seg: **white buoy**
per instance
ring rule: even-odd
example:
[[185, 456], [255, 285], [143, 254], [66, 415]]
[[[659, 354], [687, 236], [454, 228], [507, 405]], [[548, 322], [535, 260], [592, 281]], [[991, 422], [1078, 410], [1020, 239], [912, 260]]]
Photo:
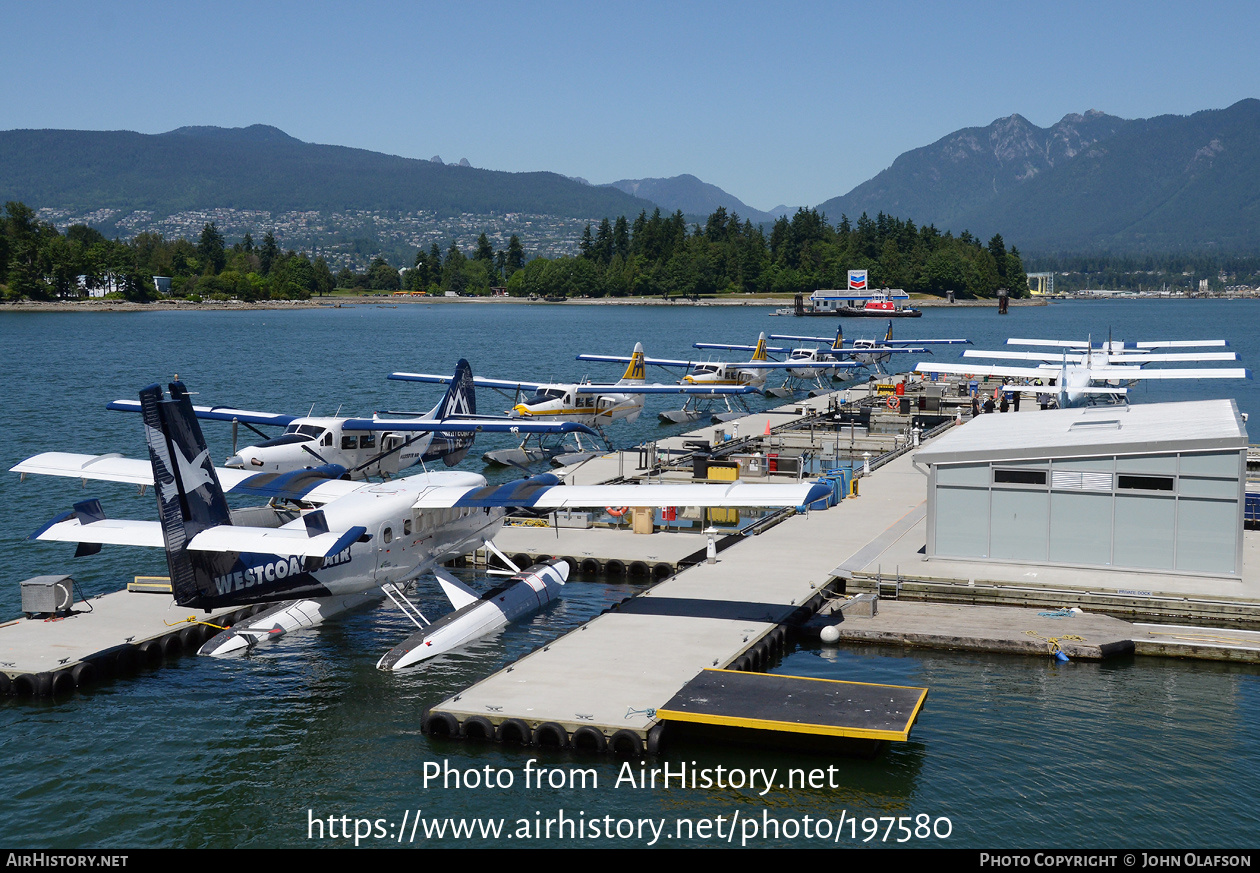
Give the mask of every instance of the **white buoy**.
[[838, 626], [832, 625], [823, 627], [820, 633], [821, 640], [826, 643], [834, 643], [838, 641], [840, 637]]

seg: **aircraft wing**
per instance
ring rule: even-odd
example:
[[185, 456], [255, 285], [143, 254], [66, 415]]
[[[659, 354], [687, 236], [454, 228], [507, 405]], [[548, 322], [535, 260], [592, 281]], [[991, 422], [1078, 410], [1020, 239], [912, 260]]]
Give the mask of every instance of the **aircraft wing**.
[[[237, 409], [228, 407], [192, 406], [197, 418], [209, 420], [231, 421], [235, 420], [251, 424], [282, 426], [287, 426], [300, 416], [295, 416]], [[118, 411], [141, 412], [140, 401], [123, 399], [107, 403], [107, 409]]]
[[580, 393], [635, 394], [653, 394], [724, 395], [740, 395], [760, 393], [754, 386], [706, 386], [682, 384], [620, 384], [598, 385], [585, 383], [577, 386]]
[[[311, 533], [302, 528], [270, 528], [222, 525], [201, 532], [188, 541], [187, 548], [197, 551], [216, 552], [253, 552], [289, 556], [312, 557], [327, 557], [337, 554], [366, 533], [365, 527], [357, 526], [345, 531]], [[165, 544], [160, 523], [155, 521], [100, 518], [81, 510], [87, 504], [77, 504], [75, 510], [57, 517], [28, 538], [36, 540], [101, 545], [124, 545], [163, 548]], [[99, 502], [88, 501], [98, 509]]]
[[728, 364], [731, 368], [742, 369], [852, 369], [857, 368], [861, 365], [851, 361], [800, 360], [779, 362], [767, 361], [757, 361]]
[[[716, 349], [746, 351], [752, 352], [757, 350], [758, 346], [753, 345], [723, 344], [698, 342], [693, 344], [693, 347], [699, 349]], [[762, 350], [768, 353], [789, 353], [791, 349], [767, 346]]]
[[[1238, 354], [1231, 352], [1124, 354], [1097, 352], [1095, 357], [1111, 365], [1132, 365], [1141, 366], [1148, 363], [1233, 361], [1238, 359]], [[967, 350], [962, 356], [969, 359], [994, 359], [1039, 361], [1049, 363], [1060, 363], [1063, 356], [1030, 352]], [[1067, 357], [1068, 363], [1081, 364], [1085, 361], [1085, 356], [1077, 352], [1068, 352]]]
[[165, 545], [160, 522], [119, 519], [107, 519], [85, 523], [71, 513], [66, 513], [52, 520], [44, 527], [30, 535], [28, 539], [46, 541], [153, 547], [161, 548]]
[[1161, 341], [1137, 342], [1133, 345], [1139, 349], [1164, 348], [1218, 347], [1229, 347], [1229, 342], [1225, 340], [1218, 340], [1196, 341], [1191, 340], [1179, 341]]
[[[30, 457], [9, 470], [21, 474], [48, 475], [99, 481], [108, 481], [139, 485], [153, 485], [152, 465], [149, 460], [130, 459], [116, 453], [96, 455], [56, 452], [49, 452]], [[248, 471], [225, 468], [215, 468], [225, 490], [229, 490], [255, 474]]]
[[922, 361], [915, 365], [914, 372], [925, 373], [942, 373], [974, 377], [982, 377], [986, 376], [1037, 379], [1056, 378], [1060, 371], [1059, 367], [1034, 368], [1030, 367], [996, 366], [985, 364], [948, 364]]
[[[481, 377], [473, 377], [474, 386], [503, 390], [535, 391], [550, 384], [546, 383], [523, 381], [489, 379]], [[448, 375], [396, 372], [390, 374], [387, 378], [391, 380], [420, 382], [434, 384], [449, 384], [454, 377]]]
[[[810, 342], [831, 344], [835, 338], [825, 337], [817, 337], [797, 335], [790, 335], [770, 334], [768, 338], [772, 339], [787, 340], [797, 342]], [[753, 348], [746, 346], [742, 348]]]
[[[286, 473], [262, 473], [230, 468], [215, 468], [220, 483], [226, 492], [255, 496], [287, 498], [317, 504], [328, 503], [362, 485], [337, 478], [346, 471], [336, 466]], [[11, 468], [11, 473], [49, 475], [98, 481], [109, 481], [150, 487], [154, 482], [151, 462], [125, 458], [117, 454], [95, 455], [52, 452], [34, 456]]]
[[938, 339], [916, 339], [894, 340], [879, 340], [878, 343], [885, 346], [896, 347], [934, 345], [971, 344], [973, 342], [969, 339], [955, 338], [942, 338]]
[[[709, 362], [684, 360], [649, 358], [642, 358], [644, 365], [680, 367], [690, 368], [699, 364]], [[631, 363], [631, 356], [597, 355], [582, 354], [577, 356], [575, 360], [618, 363]]]
[[474, 433], [479, 432], [498, 433], [581, 433], [598, 436], [590, 427], [572, 422], [527, 422], [520, 419], [489, 417], [463, 417], [454, 419], [348, 419], [342, 422], [343, 430], [437, 432], [450, 433]]
[[1089, 375], [1092, 380], [1152, 380], [1201, 379], [1251, 379], [1250, 371], [1244, 368], [1191, 368], [1141, 369], [1125, 367], [1104, 367], [1090, 367]]
[[497, 486], [470, 487], [458, 486], [434, 486], [424, 490], [413, 504], [415, 508], [493, 507], [564, 508], [623, 506], [660, 507], [664, 506], [755, 507], [807, 506], [826, 499], [830, 487], [811, 482], [780, 484], [732, 483], [728, 485], [687, 483], [654, 485], [605, 485], [577, 486], [563, 485], [554, 475], [542, 475]]

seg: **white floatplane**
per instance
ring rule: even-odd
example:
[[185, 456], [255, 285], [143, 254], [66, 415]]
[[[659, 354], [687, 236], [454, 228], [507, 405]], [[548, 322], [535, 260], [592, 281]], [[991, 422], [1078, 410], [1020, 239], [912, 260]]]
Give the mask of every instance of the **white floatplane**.
[[1058, 341], [1011, 339], [1007, 343], [1054, 347], [1058, 354], [968, 350], [963, 353], [963, 358], [976, 360], [999, 358], [1040, 362], [1035, 366], [1013, 366], [978, 363], [957, 364], [917, 363], [916, 372], [995, 377], [1012, 380], [1001, 389], [1008, 393], [1019, 392], [1026, 395], [1051, 395], [1060, 408], [1102, 403], [1123, 403], [1127, 398], [1128, 388], [1144, 380], [1250, 379], [1250, 372], [1243, 368], [1145, 368], [1148, 363], [1237, 360], [1235, 353], [1156, 352], [1157, 348], [1223, 347], [1225, 341], [1153, 343], [1126, 344], [1109, 342], [1101, 347], [1094, 347], [1091, 342], [1073, 343]]
[[844, 347], [843, 324], [838, 325], [835, 340], [829, 340], [825, 337], [816, 337], [793, 335], [771, 334], [769, 338], [802, 342], [831, 343], [830, 347], [822, 351], [832, 357], [852, 360], [861, 367], [873, 367], [882, 372], [882, 363], [891, 361], [893, 355], [913, 353], [932, 353], [925, 346], [953, 344], [971, 344], [969, 339], [939, 339], [893, 340], [893, 323], [890, 319], [884, 337], [871, 339], [862, 338], [853, 340], [850, 346]]
[[[647, 384], [645, 374], [645, 357], [641, 343], [636, 345], [631, 356], [616, 359], [628, 365], [623, 376], [617, 383], [601, 384], [588, 382], [552, 383], [475, 378], [471, 381], [478, 387], [494, 389], [511, 398], [511, 420], [521, 422], [567, 422], [599, 428], [616, 421], [635, 422], [643, 411], [646, 395], [681, 395], [709, 397], [725, 397], [756, 393], [756, 388], [740, 385]], [[488, 453], [483, 457], [490, 461], [521, 466], [533, 460], [552, 457], [561, 451], [559, 445], [539, 439], [534, 443], [527, 437], [518, 449]], [[394, 380], [441, 384], [451, 382], [454, 376], [396, 372], [387, 377]], [[567, 459], [576, 460], [583, 452], [579, 437], [578, 451], [565, 454]]]
[[[82, 469], [80, 478], [154, 484], [160, 521], [109, 519], [97, 499], [82, 501], [32, 534], [30, 539], [78, 543], [77, 556], [95, 554], [106, 544], [164, 548], [176, 604], [205, 610], [273, 602], [276, 607], [206, 643], [202, 650], [215, 655], [243, 651], [260, 641], [276, 639], [288, 631], [317, 624], [384, 593], [421, 629], [428, 623], [399, 588], [447, 561], [491, 543], [509, 507], [543, 509], [606, 506], [824, 506], [828, 489], [819, 485], [698, 484], [565, 486], [549, 474], [491, 487], [481, 475], [454, 471], [428, 472], [380, 483], [352, 482], [336, 477], [336, 470], [304, 470], [282, 475], [215, 469], [184, 384], [173, 382], [168, 399], [157, 384], [142, 390], [140, 401], [149, 456], [147, 473], [138, 469], [141, 462], [108, 455]], [[269, 504], [242, 512], [229, 509], [220, 473], [233, 479], [233, 493], [270, 497]]]
[[[596, 434], [581, 423], [515, 421], [476, 415], [475, 378], [467, 361], [461, 359], [447, 381], [449, 388], [442, 400], [426, 414], [378, 413], [370, 419], [344, 417], [296, 416], [214, 406], [193, 406], [194, 414], [200, 419], [232, 422], [233, 428], [233, 455], [224, 462], [227, 468], [256, 472], [285, 473], [317, 466], [340, 465], [350, 479], [388, 478], [413, 465], [441, 460], [447, 467], [457, 465], [472, 447], [476, 432], [494, 432], [518, 435], [543, 435]], [[285, 426], [284, 434], [237, 450], [236, 437], [238, 423], [265, 437], [257, 426]], [[139, 413], [141, 404], [135, 400], [116, 400], [106, 408]], [[76, 475], [72, 467], [62, 475]]]

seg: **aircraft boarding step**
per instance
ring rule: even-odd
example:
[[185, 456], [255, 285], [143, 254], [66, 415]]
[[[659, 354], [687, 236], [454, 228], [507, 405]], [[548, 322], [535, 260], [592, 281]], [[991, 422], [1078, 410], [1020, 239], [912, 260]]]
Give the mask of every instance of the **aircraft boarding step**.
[[398, 586], [390, 581], [381, 585], [381, 589], [385, 594], [417, 627], [422, 629], [430, 623], [414, 603], [409, 600]]

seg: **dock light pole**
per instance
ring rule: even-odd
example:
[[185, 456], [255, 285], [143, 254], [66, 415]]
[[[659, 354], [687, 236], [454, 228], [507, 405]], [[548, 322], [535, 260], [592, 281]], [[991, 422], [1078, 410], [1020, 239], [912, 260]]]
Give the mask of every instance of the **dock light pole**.
[[706, 563], [711, 564], [716, 563], [716, 554], [717, 556], [715, 537], [717, 531], [715, 527], [711, 526], [704, 531], [707, 536], [706, 555]]
[[863, 476], [869, 476], [871, 472], [870, 467], [870, 459], [871, 455], [869, 451], [863, 452]]

